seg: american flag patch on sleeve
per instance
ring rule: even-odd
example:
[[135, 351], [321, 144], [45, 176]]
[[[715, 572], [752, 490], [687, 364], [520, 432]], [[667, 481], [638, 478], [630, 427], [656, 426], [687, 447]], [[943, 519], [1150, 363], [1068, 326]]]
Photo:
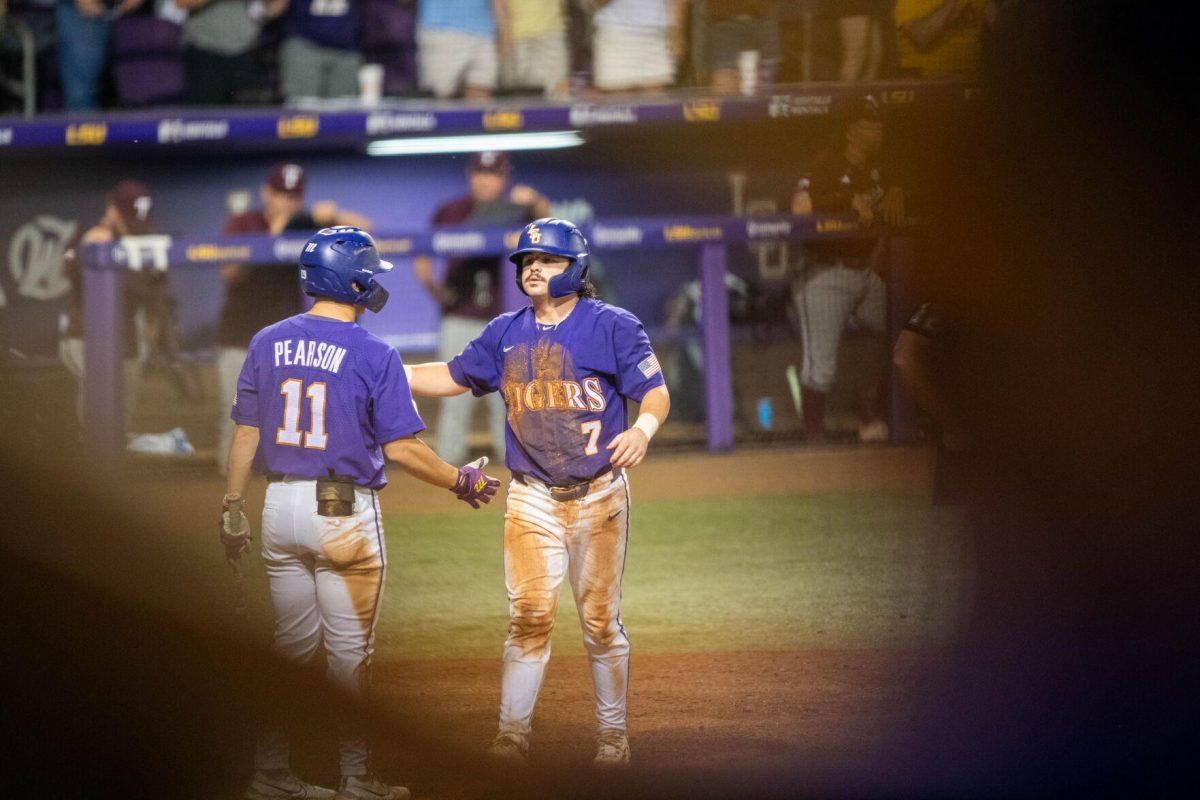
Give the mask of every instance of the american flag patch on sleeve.
[[661, 372], [661, 368], [656, 355], [652, 353], [647, 358], [640, 362], [637, 366], [639, 370], [644, 376], [648, 378]]

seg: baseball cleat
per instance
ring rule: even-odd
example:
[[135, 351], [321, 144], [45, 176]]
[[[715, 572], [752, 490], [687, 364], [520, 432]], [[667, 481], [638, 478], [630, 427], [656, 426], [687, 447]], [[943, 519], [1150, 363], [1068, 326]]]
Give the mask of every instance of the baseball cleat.
[[371, 776], [344, 776], [337, 794], [338, 800], [409, 800], [411, 793], [407, 788], [400, 786], [391, 786]]
[[271, 772], [257, 771], [244, 796], [248, 800], [278, 800], [282, 798], [294, 798], [298, 800], [333, 800], [338, 793], [330, 789], [310, 784], [298, 778], [292, 772], [284, 770], [279, 772]]
[[506, 731], [498, 733], [488, 751], [490, 756], [513, 765], [527, 765], [529, 745], [527, 737], [511, 732]]
[[863, 425], [859, 428], [858, 435], [859, 441], [865, 443], [876, 443], [887, 442], [889, 438], [889, 429], [887, 423], [880, 419], [875, 419]]
[[593, 760], [593, 766], [600, 768], [618, 768], [628, 766], [630, 762], [630, 749], [627, 735], [622, 731], [608, 730], [600, 733], [597, 738], [597, 753]]

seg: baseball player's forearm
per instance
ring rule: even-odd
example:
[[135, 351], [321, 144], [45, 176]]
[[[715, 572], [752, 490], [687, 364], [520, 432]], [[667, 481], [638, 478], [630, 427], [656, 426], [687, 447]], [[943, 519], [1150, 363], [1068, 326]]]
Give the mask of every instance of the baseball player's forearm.
[[646, 416], [653, 417], [655, 430], [665, 422], [669, 414], [670, 408], [670, 397], [668, 388], [664, 385], [651, 390], [644, 396], [639, 408], [639, 417], [635, 423], [636, 427]]
[[669, 414], [670, 402], [669, 393], [665, 385], [651, 390], [643, 397], [639, 409], [639, 416], [632, 426], [618, 435], [607, 445], [607, 449], [613, 451], [609, 461], [615, 467], [630, 468], [638, 465], [644, 458], [651, 440]]
[[446, 362], [430, 362], [405, 368], [409, 371], [408, 378], [411, 391], [414, 396], [429, 397], [447, 397], [460, 395], [468, 391], [467, 387], [462, 386], [455, 382]]
[[414, 436], [398, 439], [383, 446], [385, 457], [401, 466], [406, 472], [427, 483], [447, 489], [453, 488], [458, 479], [458, 469], [445, 462], [419, 438]]
[[249, 478], [252, 464], [259, 442], [260, 433], [257, 427], [238, 424], [236, 427], [228, 456], [227, 469], [227, 495], [243, 497]]

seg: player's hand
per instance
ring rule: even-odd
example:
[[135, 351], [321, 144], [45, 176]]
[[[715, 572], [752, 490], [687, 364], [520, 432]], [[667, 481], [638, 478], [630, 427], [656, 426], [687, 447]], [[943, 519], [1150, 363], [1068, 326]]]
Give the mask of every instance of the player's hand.
[[413, 265], [414, 273], [419, 281], [424, 285], [430, 285], [433, 281], [433, 260], [428, 256], [418, 256], [413, 259]]
[[519, 184], [513, 186], [509, 193], [509, 201], [515, 205], [522, 206], [531, 206], [536, 205], [541, 196], [536, 190], [529, 186]]
[[901, 226], [905, 220], [905, 207], [903, 191], [898, 187], [891, 187], [885, 194], [880, 204], [880, 208], [884, 221], [890, 226]]
[[496, 493], [500, 484], [499, 480], [492, 478], [483, 473], [482, 468], [489, 462], [486, 456], [459, 468], [457, 481], [451, 490], [458, 498], [477, 509], [481, 504], [488, 504]]
[[676, 25], [672, 25], [668, 31], [668, 49], [671, 59], [674, 64], [678, 64], [682, 58], [686, 49], [685, 36], [682, 26]]
[[649, 440], [645, 433], [639, 428], [631, 428], [616, 436], [605, 449], [614, 451], [610, 459], [614, 467], [623, 468], [630, 468], [639, 464], [644, 458], [649, 446]]
[[323, 226], [331, 226], [335, 223], [338, 211], [338, 205], [333, 201], [326, 200], [313, 203], [310, 210], [310, 213], [314, 221]]
[[870, 195], [865, 193], [861, 193], [853, 196], [851, 203], [852, 207], [857, 214], [861, 224], [866, 225], [872, 224], [874, 220], [874, 209]]
[[218, 527], [221, 542], [225, 549], [227, 562], [236, 562], [244, 552], [248, 550], [250, 541], [248, 520], [243, 511], [244, 499], [239, 495], [226, 495], [222, 502], [222, 512]]

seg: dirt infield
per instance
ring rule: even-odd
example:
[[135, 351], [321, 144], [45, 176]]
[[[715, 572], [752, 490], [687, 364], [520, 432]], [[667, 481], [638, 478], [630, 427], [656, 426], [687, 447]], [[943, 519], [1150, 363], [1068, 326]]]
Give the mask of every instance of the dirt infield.
[[[921, 659], [907, 652], [863, 650], [706, 654], [632, 655], [630, 719], [631, 744], [639, 764], [671, 770], [782, 770], [817, 762], [830, 768], [853, 763], [877, 749], [890, 733], [907, 724]], [[375, 673], [379, 695], [433, 730], [445, 731], [450, 744], [476, 751], [491, 742], [499, 699], [499, 660], [391, 662], [377, 665]], [[586, 659], [579, 657], [553, 657], [537, 710], [531, 760], [559, 769], [585, 766], [594, 753], [592, 689]]]

